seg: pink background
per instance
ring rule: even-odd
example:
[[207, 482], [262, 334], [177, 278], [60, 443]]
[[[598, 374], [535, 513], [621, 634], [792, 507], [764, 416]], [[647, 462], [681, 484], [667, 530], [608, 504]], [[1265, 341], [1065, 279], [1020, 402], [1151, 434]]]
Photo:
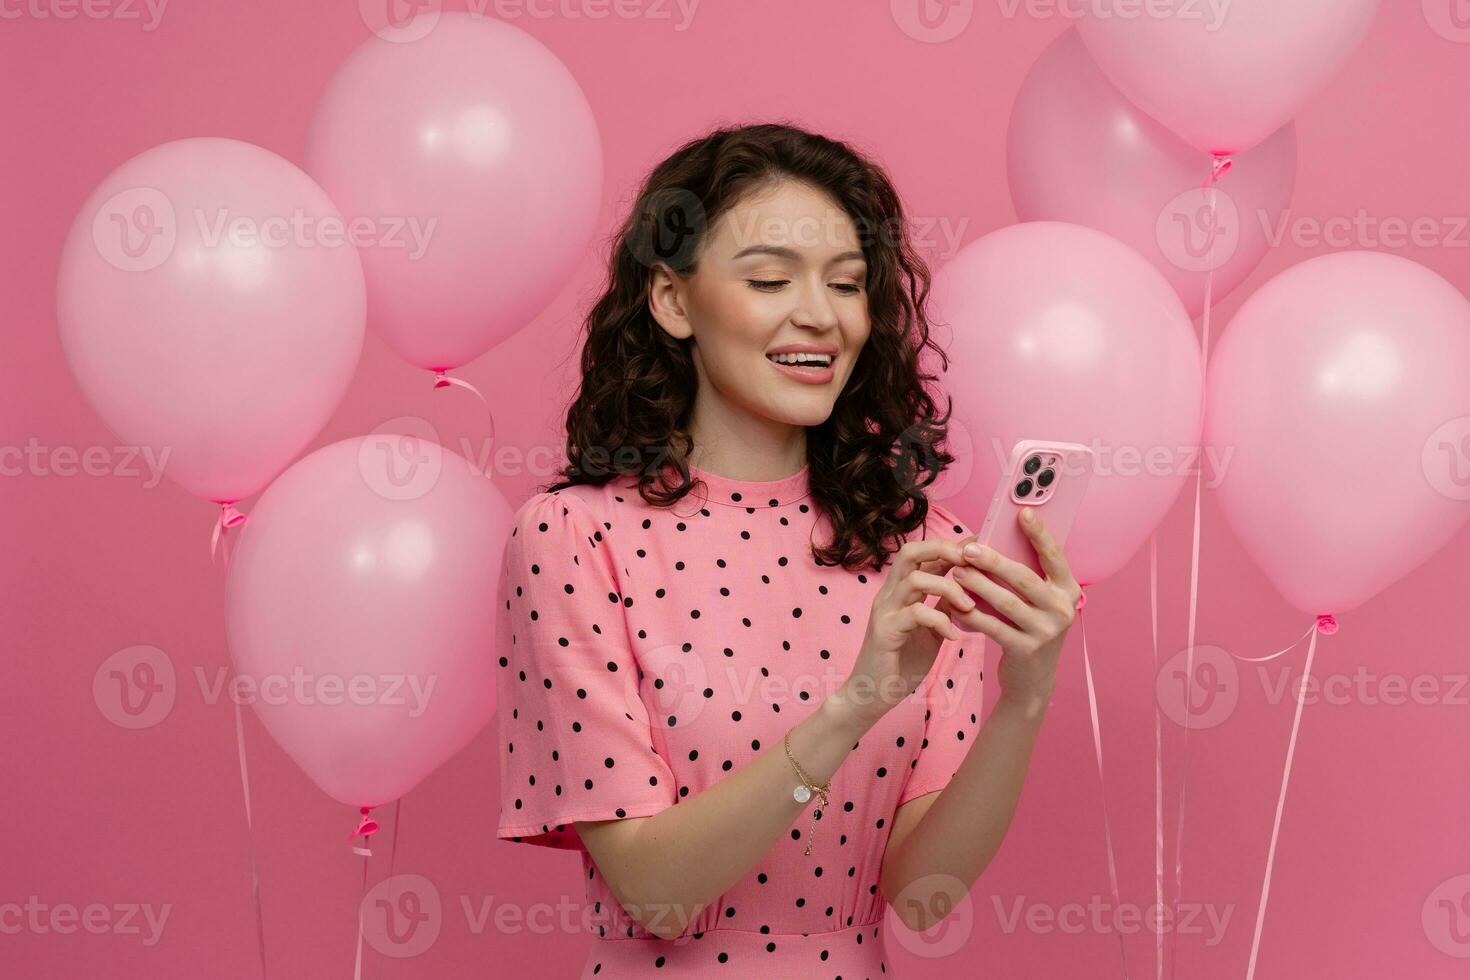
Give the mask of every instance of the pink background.
[[[69, 452], [118, 445], [71, 379], [56, 336], [53, 295], [58, 249], [81, 200], [108, 171], [145, 148], [179, 137], [217, 134], [252, 141], [300, 163], [308, 114], [329, 73], [368, 32], [354, 3], [175, 1], [154, 29], [122, 17], [59, 19], [41, 2], [7, 6], [3, 28], [4, 114], [6, 356], [0, 359], [4, 603], [0, 607], [9, 681], [0, 686], [0, 765], [8, 803], [0, 902], [70, 907], [169, 906], [169, 918], [155, 945], [142, 933], [40, 932], [0, 911], [0, 975], [15, 976], [257, 976], [248, 852], [230, 702], [209, 702], [193, 674], [225, 667], [221, 571], [207, 555], [214, 508], [140, 469], [92, 476], [52, 473]], [[945, 44], [906, 35], [887, 3], [704, 0], [682, 32], [677, 6], [634, 4], [644, 16], [593, 18], [604, 4], [539, 5], [584, 15], [510, 18], [551, 47], [584, 85], [601, 127], [608, 170], [600, 232], [612, 229], [642, 174], [676, 144], [717, 122], [783, 118], [854, 141], [887, 163], [913, 214], [964, 242], [1014, 221], [1004, 173], [1004, 133], [1013, 96], [1032, 60], [1069, 21], [1047, 4], [976, 3], [968, 27]], [[1373, 692], [1306, 706], [1257, 976], [1264, 977], [1463, 977], [1468, 963], [1444, 953], [1470, 925], [1470, 901], [1455, 924], [1427, 898], [1469, 867], [1465, 647], [1450, 628], [1470, 567], [1465, 536], [1356, 613], [1317, 648], [1320, 672], [1433, 678], [1440, 703], [1387, 705]], [[1119, 977], [1117, 933], [1064, 917], [1069, 904], [1112, 903], [1076, 629], [1010, 837], [957, 919], [958, 952], [888, 937], [896, 976]], [[1302, 110], [1295, 216], [1438, 218], [1448, 235], [1470, 209], [1463, 93], [1470, 91], [1470, 46], [1438, 33], [1418, 0], [1385, 0], [1374, 31], [1332, 86]], [[405, 799], [395, 872], [427, 876], [444, 901], [440, 936], [423, 955], [397, 960], [366, 950], [365, 976], [569, 976], [591, 941], [574, 926], [472, 926], [484, 903], [526, 913], [582, 902], [574, 857], [495, 841], [496, 755], [489, 729]], [[1233, 715], [1192, 735], [1183, 899], [1231, 916], [1219, 942], [1206, 931], [1180, 935], [1180, 977], [1244, 976], [1292, 706], [1243, 670]], [[316, 790], [246, 713], [270, 974], [339, 977], [351, 968], [362, 870], [345, 841], [356, 815]], [[1145, 549], [1119, 576], [1091, 590], [1087, 622], [1100, 691], [1110, 804], [1126, 904], [1152, 902], [1153, 691]], [[574, 370], [577, 322], [601, 278], [600, 249], [592, 249], [554, 304], [517, 336], [459, 373], [488, 393], [502, 442], [532, 461], [497, 465], [494, 481], [514, 503], [548, 480]], [[1241, 553], [1206, 497], [1199, 641], [1253, 657], [1282, 647], [1306, 627]], [[406, 415], [427, 418], [448, 445], [482, 447], [487, 425], [473, 397], [439, 392], [370, 334], [353, 388], [313, 448]], [[133, 732], [110, 722], [92, 696], [94, 674], [112, 653], [140, 643], [160, 647], [178, 672], [175, 706], [159, 724]], [[1160, 531], [1161, 660], [1185, 646], [1190, 495], [1183, 494]], [[1442, 247], [1394, 249], [1470, 289], [1464, 230]], [[1217, 332], [1246, 295], [1269, 276], [1328, 247], [1285, 243], [1217, 311]], [[1152, 975], [1152, 934], [1125, 936], [1133, 975]], [[1167, 720], [1171, 845], [1180, 728]], [[1007, 923], [1018, 898], [1067, 924]], [[371, 878], [387, 876], [387, 813]], [[35, 442], [45, 465], [18, 464], [14, 450]], [[928, 254], [942, 261], [953, 246], [934, 230]], [[1301, 669], [1301, 647], [1269, 668]]]

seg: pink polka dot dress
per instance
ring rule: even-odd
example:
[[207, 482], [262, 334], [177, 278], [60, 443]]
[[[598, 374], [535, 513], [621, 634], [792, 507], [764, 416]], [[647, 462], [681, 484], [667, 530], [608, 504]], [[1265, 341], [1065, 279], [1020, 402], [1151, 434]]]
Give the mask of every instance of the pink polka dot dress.
[[[695, 489], [670, 509], [645, 503], [632, 476], [535, 495], [517, 510], [500, 581], [497, 688], [501, 807], [497, 836], [511, 841], [580, 850], [588, 905], [585, 917], [597, 939], [581, 973], [583, 978], [876, 978], [892, 974], [885, 951], [885, 903], [877, 884], [896, 807], [947, 785], [979, 730], [983, 682], [981, 634], [945, 641], [925, 682], [864, 735], [836, 772], [810, 855], [803, 854], [815, 799], [742, 880], [712, 902], [677, 939], [661, 939], [643, 928], [622, 908], [576, 834], [573, 821], [644, 817], [679, 804], [772, 747], [783, 756], [782, 737], [846, 679], [862, 642], [871, 605], [884, 574], [816, 564], [810, 544], [830, 541], [830, 524], [809, 495], [808, 468], [778, 481], [737, 481], [694, 469]], [[964, 537], [971, 533], [950, 511], [931, 501], [927, 522], [910, 537]]]

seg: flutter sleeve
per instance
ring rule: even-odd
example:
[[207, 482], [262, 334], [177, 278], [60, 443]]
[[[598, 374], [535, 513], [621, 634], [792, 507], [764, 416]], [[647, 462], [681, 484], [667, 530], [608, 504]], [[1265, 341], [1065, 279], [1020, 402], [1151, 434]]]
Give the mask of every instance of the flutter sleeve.
[[[924, 734], [918, 754], [913, 761], [897, 805], [946, 786], [975, 741], [982, 713], [983, 691], [983, 634], [961, 631], [961, 641], [944, 639], [936, 656], [935, 663], [920, 688], [926, 705]], [[925, 534], [957, 539], [969, 538], [973, 533], [949, 509], [931, 501]], [[935, 605], [939, 600], [935, 598], [928, 604]]]
[[639, 667], [630, 644], [617, 569], [589, 503], [567, 492], [540, 492], [518, 509], [504, 553], [498, 596], [497, 705], [501, 803], [497, 837], [565, 849], [585, 849], [571, 822], [652, 815], [677, 801], [672, 770], [653, 747], [649, 716], [639, 693]]

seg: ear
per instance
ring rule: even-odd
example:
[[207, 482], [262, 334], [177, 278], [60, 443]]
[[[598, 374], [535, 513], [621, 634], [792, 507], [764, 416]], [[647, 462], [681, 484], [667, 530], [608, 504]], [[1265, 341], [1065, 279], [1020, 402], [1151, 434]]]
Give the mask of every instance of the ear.
[[649, 280], [648, 304], [651, 315], [668, 334], [676, 339], [687, 339], [692, 337], [693, 330], [684, 307], [683, 283], [666, 265], [659, 263], [652, 267]]

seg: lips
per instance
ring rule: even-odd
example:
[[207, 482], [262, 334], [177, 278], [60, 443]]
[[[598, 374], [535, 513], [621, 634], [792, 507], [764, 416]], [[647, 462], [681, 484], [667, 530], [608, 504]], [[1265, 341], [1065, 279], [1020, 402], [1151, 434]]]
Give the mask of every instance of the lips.
[[780, 365], [800, 368], [804, 367], [816, 369], [828, 369], [835, 363], [835, 357], [831, 355], [810, 355], [814, 358], [821, 357], [821, 359], [815, 359], [798, 361], [794, 360], [782, 361], [777, 359], [777, 355], [767, 354], [767, 359]]
[[835, 378], [835, 365], [831, 364], [822, 367], [802, 366], [780, 363], [773, 358], [767, 357], [768, 362], [772, 364], [774, 369], [791, 379], [801, 383], [813, 385], [826, 385]]

